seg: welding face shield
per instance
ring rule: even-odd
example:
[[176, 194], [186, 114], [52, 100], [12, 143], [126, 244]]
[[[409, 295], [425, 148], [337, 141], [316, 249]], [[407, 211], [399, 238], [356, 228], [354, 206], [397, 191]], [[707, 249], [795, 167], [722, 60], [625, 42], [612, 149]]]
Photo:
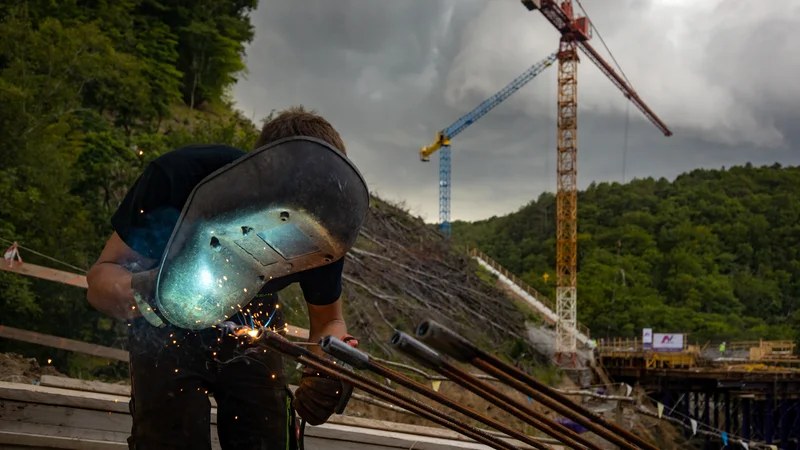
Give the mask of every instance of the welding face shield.
[[[205, 178], [196, 186], [186, 202], [168, 243], [160, 264], [155, 290], [154, 307], [164, 319], [178, 327], [191, 330], [205, 329], [225, 320], [236, 313], [250, 301], [269, 280], [327, 264], [344, 257], [356, 240], [369, 207], [369, 193], [362, 175], [346, 156], [323, 141], [301, 136], [284, 139], [254, 150]], [[151, 315], [147, 319], [156, 326], [161, 321]]]

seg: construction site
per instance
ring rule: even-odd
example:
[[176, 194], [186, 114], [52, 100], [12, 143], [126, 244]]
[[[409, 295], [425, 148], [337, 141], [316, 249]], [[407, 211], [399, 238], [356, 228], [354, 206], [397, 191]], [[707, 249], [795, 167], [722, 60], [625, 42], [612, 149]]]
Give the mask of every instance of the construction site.
[[[578, 0], [520, 0], [520, 11], [543, 16], [560, 34], [557, 50], [532, 66], [477, 107], [438, 132], [432, 143], [419, 149], [419, 159], [426, 162], [439, 153], [439, 221], [430, 225], [399, 207], [373, 196], [356, 241], [344, 257], [343, 305], [348, 331], [360, 341], [358, 351], [330, 336], [316, 344], [335, 359], [333, 363], [306, 349], [310, 325], [302, 290], [295, 284], [282, 291], [280, 308], [288, 326], [277, 332], [259, 324], [232, 326], [230, 334], [283, 355], [292, 393], [298, 388], [301, 365], [343, 379], [354, 388], [347, 404], [322, 425], [295, 424], [300, 449], [383, 449], [601, 449], [650, 450], [730, 448], [800, 450], [800, 355], [793, 340], [712, 341], [693, 343], [690, 333], [647, 328], [634, 330], [637, 337], [601, 337], [579, 321], [578, 248], [578, 63], [595, 65], [611, 84], [667, 138], [673, 132], [642, 99], [613, 59], [612, 65], [592, 45], [596, 30]], [[483, 251], [454, 244], [451, 239], [451, 149], [457, 136], [547, 70], [557, 70], [557, 92], [557, 173], [555, 227], [555, 299], [546, 297]], [[126, 379], [130, 359], [123, 322], [113, 324], [119, 342], [111, 346], [24, 329], [0, 317], [0, 339], [36, 355], [0, 352], [0, 448], [14, 450], [67, 449], [107, 450], [128, 448], [131, 431], [131, 385]], [[6, 275], [33, 280], [84, 296], [89, 287], [86, 270], [58, 268], [61, 260], [11, 239], [0, 268]], [[105, 370], [70, 377], [57, 369], [52, 360], [66, 361], [66, 355], [76, 355]], [[209, 392], [212, 448], [221, 449], [217, 433], [217, 399]]]

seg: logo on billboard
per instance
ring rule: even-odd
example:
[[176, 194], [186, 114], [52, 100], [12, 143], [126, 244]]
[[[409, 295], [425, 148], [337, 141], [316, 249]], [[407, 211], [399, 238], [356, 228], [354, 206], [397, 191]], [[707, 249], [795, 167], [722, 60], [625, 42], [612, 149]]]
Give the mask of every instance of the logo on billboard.
[[661, 351], [679, 351], [683, 350], [684, 344], [684, 335], [675, 333], [655, 333], [653, 336], [653, 349]]
[[650, 328], [644, 328], [642, 338], [643, 336], [642, 342], [643, 340], [643, 346], [646, 350], [652, 347], [653, 338], [652, 329]]

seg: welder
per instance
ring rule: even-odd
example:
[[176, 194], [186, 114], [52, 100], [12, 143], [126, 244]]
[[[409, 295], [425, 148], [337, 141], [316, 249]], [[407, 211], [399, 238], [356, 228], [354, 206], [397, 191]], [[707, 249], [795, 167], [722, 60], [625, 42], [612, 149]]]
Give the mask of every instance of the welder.
[[[361, 175], [348, 158], [340, 135], [328, 121], [313, 112], [295, 106], [265, 123], [253, 150], [247, 152], [224, 145], [192, 145], [167, 152], [148, 164], [111, 218], [114, 231], [88, 275], [88, 300], [98, 311], [127, 322], [130, 359], [132, 429], [128, 447], [137, 450], [164, 449], [211, 450], [211, 393], [216, 401], [218, 438], [223, 449], [286, 449], [295, 447], [295, 411], [312, 426], [325, 423], [341, 403], [346, 392], [340, 380], [305, 369], [294, 395], [288, 390], [282, 357], [228, 333], [223, 323], [266, 327], [284, 334], [286, 325], [277, 293], [291, 284], [299, 283], [308, 313], [310, 344], [329, 334], [350, 340], [342, 313], [342, 277], [345, 254], [355, 242], [369, 205], [369, 193]], [[309, 345], [310, 350], [325, 355], [317, 346]]]

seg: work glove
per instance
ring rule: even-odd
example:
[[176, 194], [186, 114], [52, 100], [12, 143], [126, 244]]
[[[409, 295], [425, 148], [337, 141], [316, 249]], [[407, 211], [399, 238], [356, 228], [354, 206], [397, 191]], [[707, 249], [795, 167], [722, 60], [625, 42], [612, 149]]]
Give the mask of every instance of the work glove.
[[158, 275], [158, 267], [150, 270], [133, 274], [131, 281], [131, 288], [137, 308], [144, 318], [152, 325], [158, 327], [162, 327], [166, 325], [166, 320], [156, 307], [155, 298], [155, 292]]
[[[333, 413], [342, 414], [349, 400], [353, 390], [352, 385], [337, 378], [333, 378], [310, 367], [306, 367], [302, 374], [301, 381], [296, 391], [293, 405], [298, 414], [308, 423], [315, 426], [325, 423]], [[347, 335], [341, 340], [356, 348], [358, 343], [352, 336]], [[327, 354], [323, 357], [333, 361], [338, 365], [349, 368], [349, 366]]]

